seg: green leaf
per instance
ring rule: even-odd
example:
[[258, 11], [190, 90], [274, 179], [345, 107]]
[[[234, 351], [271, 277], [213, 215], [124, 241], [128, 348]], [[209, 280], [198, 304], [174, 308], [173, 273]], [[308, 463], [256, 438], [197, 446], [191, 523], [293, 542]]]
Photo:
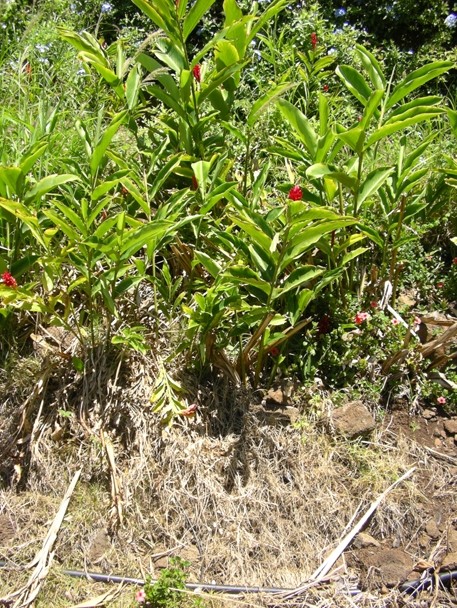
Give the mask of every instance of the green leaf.
[[93, 151], [90, 163], [91, 172], [94, 177], [105, 155], [105, 153], [113, 138], [123, 123], [125, 123], [127, 119], [127, 111], [122, 111], [114, 116], [111, 122]]
[[398, 131], [400, 131], [410, 126], [430, 119], [439, 115], [441, 111], [437, 110], [435, 114], [431, 113], [425, 114], [419, 114], [417, 115], [402, 121], [397, 121], [386, 125], [378, 129], [371, 134], [366, 141], [364, 149], [368, 149], [372, 144]]
[[205, 13], [209, 11], [215, 0], [196, 0], [186, 17], [184, 21], [183, 28], [183, 38], [185, 42], [190, 34], [195, 28], [202, 18]]
[[214, 279], [218, 278], [222, 271], [221, 267], [212, 257], [205, 253], [200, 251], [195, 250], [194, 254], [197, 259], [204, 267]]
[[5, 197], [8, 196], [18, 195], [19, 185], [20, 181], [23, 176], [22, 170], [18, 167], [10, 167], [0, 166], [0, 191]]
[[134, 109], [137, 104], [138, 98], [141, 82], [141, 68], [137, 63], [131, 70], [127, 78], [125, 85], [125, 95], [127, 103], [129, 110]]
[[445, 73], [455, 66], [452, 61], [437, 61], [428, 64], [414, 71], [408, 75], [395, 87], [386, 104], [386, 110], [390, 108], [397, 103], [407, 95], [421, 86], [430, 80], [435, 78]]
[[120, 249], [122, 253], [128, 252], [129, 255], [132, 255], [152, 241], [161, 239], [173, 227], [173, 223], [164, 220], [160, 221], [155, 220], [139, 228], [129, 232], [125, 235]]
[[259, 277], [255, 271], [245, 266], [237, 265], [233, 265], [226, 270], [221, 276], [222, 283], [250, 285], [260, 290], [267, 295], [269, 295], [271, 290], [270, 283], [263, 280]]
[[27, 192], [24, 199], [26, 203], [39, 200], [43, 195], [63, 184], [73, 181], [81, 181], [78, 176], [70, 174], [61, 174], [63, 175], [52, 174], [42, 179], [31, 189]]
[[347, 65], [341, 65], [336, 68], [336, 72], [350, 92], [365, 106], [373, 91], [371, 89], [361, 74], [355, 69]]
[[173, 18], [169, 9], [171, 3], [166, 0], [153, 0], [153, 2], [145, 0], [131, 0], [153, 23], [174, 41], [176, 45], [181, 45], [177, 31], [175, 18]]
[[314, 158], [317, 146], [317, 136], [309, 121], [301, 111], [284, 99], [278, 99], [277, 104], [283, 116], [298, 135], [303, 143], [306, 147], [311, 157]]
[[36, 144], [32, 145], [22, 157], [19, 164], [21, 170], [24, 175], [27, 175], [38, 158], [40, 158], [48, 147], [48, 142], [37, 142]]
[[359, 155], [361, 154], [364, 148], [364, 144], [365, 140], [366, 132], [363, 126], [358, 126], [338, 134], [338, 137], [354, 151]]
[[198, 101], [199, 105], [203, 103], [204, 100], [208, 98], [211, 93], [232, 76], [244, 68], [247, 62], [242, 63], [233, 64], [216, 73], [209, 83], [205, 83], [205, 85], [198, 94]]
[[370, 226], [357, 222], [357, 226], [361, 231], [361, 232], [365, 234], [377, 245], [382, 249], [385, 245], [385, 240], [382, 234], [378, 231]]
[[341, 266], [343, 266], [350, 262], [352, 260], [361, 255], [365, 252], [369, 250], [369, 248], [367, 247], [360, 247], [358, 248], [350, 251], [344, 255], [341, 262]]
[[294, 289], [301, 288], [307, 283], [308, 283], [318, 276], [320, 276], [326, 269], [310, 265], [302, 266], [294, 270], [286, 279], [281, 287], [275, 288], [272, 299], [274, 300], [288, 292]]
[[368, 74], [375, 89], [380, 89], [385, 90], [386, 86], [386, 80], [380, 64], [371, 52], [370, 52], [363, 46], [357, 43], [356, 47], [356, 51], [361, 60], [363, 66]]
[[249, 34], [248, 40], [248, 44], [251, 42], [267, 23], [282, 11], [286, 6], [290, 4], [289, 0], [277, 0], [272, 2], [262, 15], [258, 19], [255, 24], [252, 28]]
[[0, 208], [4, 209], [16, 217], [26, 225], [35, 238], [37, 242], [41, 244], [46, 249], [46, 243], [36, 216], [31, 214], [26, 206], [17, 201], [13, 201], [0, 197]]
[[280, 266], [281, 271], [285, 269], [291, 262], [299, 257], [319, 240], [324, 235], [344, 227], [355, 224], [357, 220], [349, 217], [342, 217], [341, 219], [323, 222], [317, 225], [309, 226], [292, 239], [290, 246], [287, 249]]
[[251, 128], [255, 123], [260, 115], [272, 102], [282, 95], [294, 85], [289, 83], [285, 83], [274, 87], [265, 94], [258, 99], [256, 101], [252, 106], [247, 119], [248, 124]]
[[377, 192], [377, 191], [382, 185], [386, 180], [389, 175], [391, 175], [395, 168], [383, 168], [377, 169], [369, 173], [361, 187], [359, 192], [358, 199], [358, 205], [360, 205], [370, 196]]

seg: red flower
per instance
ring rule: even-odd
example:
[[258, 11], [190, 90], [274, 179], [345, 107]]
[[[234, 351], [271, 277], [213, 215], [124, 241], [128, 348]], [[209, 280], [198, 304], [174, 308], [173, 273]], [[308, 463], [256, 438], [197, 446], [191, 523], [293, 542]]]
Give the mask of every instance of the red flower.
[[3, 282], [6, 287], [15, 288], [17, 287], [17, 282], [15, 278], [7, 271], [5, 271], [1, 276]]
[[313, 51], [316, 49], [318, 42], [317, 34], [314, 31], [311, 35], [311, 43]]
[[120, 192], [123, 197], [127, 197], [129, 193], [129, 190], [124, 186], [122, 186]]
[[197, 82], [201, 82], [201, 68], [199, 64], [198, 64], [196, 65], [195, 65], [192, 71], [195, 79], [196, 79]]
[[329, 85], [325, 84], [323, 87], [323, 91], [326, 92], [330, 91], [329, 90]]
[[400, 322], [397, 318], [393, 318], [392, 320], [392, 324], [395, 325], [395, 326], [400, 324]]
[[378, 302], [376, 301], [371, 301], [370, 304], [371, 308], [375, 309], [378, 308]]
[[446, 403], [446, 398], [443, 396], [441, 396], [437, 398], [437, 402], [438, 404], [442, 404], [442, 405]]
[[457, 257], [453, 258], [452, 264], [453, 263], [455, 265], [457, 265]]
[[269, 353], [272, 355], [270, 356], [276, 357], [278, 356], [280, 352], [278, 348], [274, 346], [270, 348]]
[[366, 312], [359, 312], [355, 315], [354, 322], [358, 325], [369, 319], [369, 314]]
[[442, 288], [444, 287], [444, 283], [442, 282], [438, 282], [436, 285], [436, 287], [441, 289]]
[[294, 185], [290, 190], [288, 195], [290, 200], [297, 201], [302, 199], [303, 195], [301, 188], [297, 185]]

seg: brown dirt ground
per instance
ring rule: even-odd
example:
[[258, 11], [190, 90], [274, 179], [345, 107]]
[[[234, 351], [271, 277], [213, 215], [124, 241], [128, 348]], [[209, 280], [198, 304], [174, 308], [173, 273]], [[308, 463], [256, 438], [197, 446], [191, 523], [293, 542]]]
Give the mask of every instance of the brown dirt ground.
[[[26, 568], [41, 547], [75, 470], [83, 470], [56, 540], [54, 558], [34, 605], [38, 607], [71, 607], [88, 598], [113, 591], [113, 587], [63, 576], [62, 569], [88, 570], [143, 578], [147, 573], [157, 578], [173, 554], [189, 561], [189, 581], [296, 589], [311, 575], [379, 495], [412, 466], [417, 467], [412, 477], [392, 491], [382, 502], [358, 539], [345, 551], [332, 570], [327, 584], [286, 599], [258, 595], [235, 599], [244, 606], [392, 606], [429, 607], [457, 605], [456, 588], [436, 594], [425, 592], [417, 598], [401, 595], [396, 588], [399, 583], [452, 567], [457, 554], [457, 449], [455, 437], [445, 430], [446, 417], [438, 412], [409, 416], [405, 406], [378, 415], [378, 426], [369, 438], [349, 441], [332, 436], [321, 422], [334, 406], [328, 394], [312, 401], [298, 391], [293, 399], [294, 417], [282, 407], [265, 407], [260, 397], [232, 387], [223, 378], [199, 387], [197, 415], [164, 432], [147, 410], [153, 382], [137, 362], [132, 376], [121, 388], [111, 385], [109, 405], [95, 406], [91, 415], [77, 422], [77, 415], [54, 414], [64, 401], [78, 392], [76, 381], [64, 391], [58, 388], [62, 372], [58, 367], [47, 372], [55, 400], [34, 410], [34, 423], [23, 424], [25, 411], [31, 420], [30, 384], [22, 390], [23, 408], [10, 396], [0, 408], [0, 480], [0, 558], [9, 566], [0, 571], [0, 598], [7, 596], [26, 582], [31, 570]], [[134, 606], [134, 589], [128, 587], [103, 605]], [[205, 598], [206, 606], [230, 606], [236, 600]], [[18, 426], [26, 430], [19, 437], [14, 432]], [[362, 593], [350, 597], [355, 588]]]

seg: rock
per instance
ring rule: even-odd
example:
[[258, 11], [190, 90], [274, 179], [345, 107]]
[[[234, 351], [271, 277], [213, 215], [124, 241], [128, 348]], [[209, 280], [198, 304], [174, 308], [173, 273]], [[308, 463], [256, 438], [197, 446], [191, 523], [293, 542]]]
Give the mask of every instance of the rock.
[[429, 537], [435, 540], [439, 538], [440, 534], [438, 527], [435, 521], [436, 520], [430, 519], [425, 526], [425, 530]]
[[96, 531], [89, 548], [87, 554], [87, 559], [89, 563], [94, 564], [101, 562], [111, 548], [111, 544], [110, 539], [106, 530], [101, 528]]
[[450, 435], [456, 435], [457, 433], [457, 419], [453, 418], [455, 419], [446, 420], [443, 425], [446, 432]]
[[453, 528], [450, 528], [447, 535], [447, 540], [448, 546], [451, 552], [457, 552], [457, 530]]
[[435, 438], [434, 442], [434, 446], [438, 448], [441, 448], [442, 447], [442, 443], [440, 439], [436, 438]]
[[453, 570], [457, 569], [457, 552], [452, 552], [445, 556], [442, 562], [441, 566], [441, 570]]
[[427, 420], [429, 420], [433, 419], [436, 415], [436, 411], [429, 409], [425, 409], [422, 413], [422, 417]]
[[413, 562], [410, 556], [400, 549], [392, 549], [381, 552], [378, 556], [378, 562], [381, 578], [384, 585], [389, 588], [393, 587], [405, 581], [413, 568]]
[[353, 401], [333, 411], [331, 415], [331, 424], [336, 433], [344, 436], [348, 438], [354, 438], [358, 436], [367, 434], [374, 430], [375, 426], [375, 421], [369, 410], [365, 407], [361, 401]]
[[372, 546], [379, 547], [381, 543], [374, 538], [368, 534], [361, 532], [356, 536], [353, 544], [355, 548], [364, 548]]

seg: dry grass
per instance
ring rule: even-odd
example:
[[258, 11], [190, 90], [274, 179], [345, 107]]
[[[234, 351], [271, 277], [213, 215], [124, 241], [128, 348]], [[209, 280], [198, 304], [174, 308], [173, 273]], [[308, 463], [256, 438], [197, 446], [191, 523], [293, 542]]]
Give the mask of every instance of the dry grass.
[[[449, 467], [406, 439], [392, 435], [391, 431], [379, 431], [369, 443], [341, 441], [328, 436], [306, 413], [307, 405], [298, 395], [296, 404], [303, 414], [299, 425], [284, 425], [262, 414], [257, 396], [235, 390], [222, 379], [200, 386], [198, 417], [164, 432], [150, 413], [148, 400], [154, 380], [154, 366], [139, 357], [127, 365], [105, 365], [103, 375], [85, 380], [64, 372], [57, 364], [48, 372], [47, 390], [37, 394], [35, 403], [26, 407], [35, 421], [28, 461], [25, 457], [21, 491], [5, 486], [0, 493], [0, 523], [9, 522], [0, 536], [0, 558], [16, 569], [2, 570], [0, 596], [18, 587], [28, 577], [21, 569], [37, 552], [73, 473], [82, 466], [82, 473], [56, 544], [54, 564], [43, 588], [36, 606], [67, 607], [106, 591], [106, 586], [62, 576], [62, 568], [105, 572], [135, 577], [158, 576], [169, 555], [178, 555], [191, 562], [189, 580], [238, 585], [295, 588], [305, 581], [377, 496], [413, 464], [419, 466], [414, 478], [392, 492], [377, 510], [367, 530], [380, 541], [392, 538], [410, 552], [414, 561], [423, 558], [416, 540], [424, 518], [430, 484], [436, 492], [449, 490]], [[290, 606], [354, 607], [354, 600], [346, 590], [357, 582], [357, 575], [341, 560], [336, 582], [325, 589], [313, 590], [286, 603]], [[22, 388], [8, 395], [0, 415], [3, 420], [13, 412], [14, 423], [0, 431], [0, 443], [7, 447], [7, 437], [17, 425], [26, 393]], [[112, 471], [100, 436], [103, 429], [113, 444], [124, 525], [120, 524], [111, 491]], [[285, 601], [261, 596], [222, 599], [211, 595], [206, 606], [280, 606]], [[357, 606], [397, 606], [394, 592], [387, 603], [384, 597], [365, 595], [357, 598]], [[4, 478], [20, 457], [17, 443], [5, 456]], [[129, 587], [109, 606], [133, 606], [134, 591]], [[74, 412], [70, 418], [56, 413], [59, 409]], [[191, 391], [196, 392], [195, 381], [187, 379]], [[35, 375], [29, 387], [37, 385], [36, 368], [32, 365]], [[84, 413], [84, 425], [78, 423], [78, 413]], [[95, 395], [92, 408], [87, 401], [88, 395]]]

